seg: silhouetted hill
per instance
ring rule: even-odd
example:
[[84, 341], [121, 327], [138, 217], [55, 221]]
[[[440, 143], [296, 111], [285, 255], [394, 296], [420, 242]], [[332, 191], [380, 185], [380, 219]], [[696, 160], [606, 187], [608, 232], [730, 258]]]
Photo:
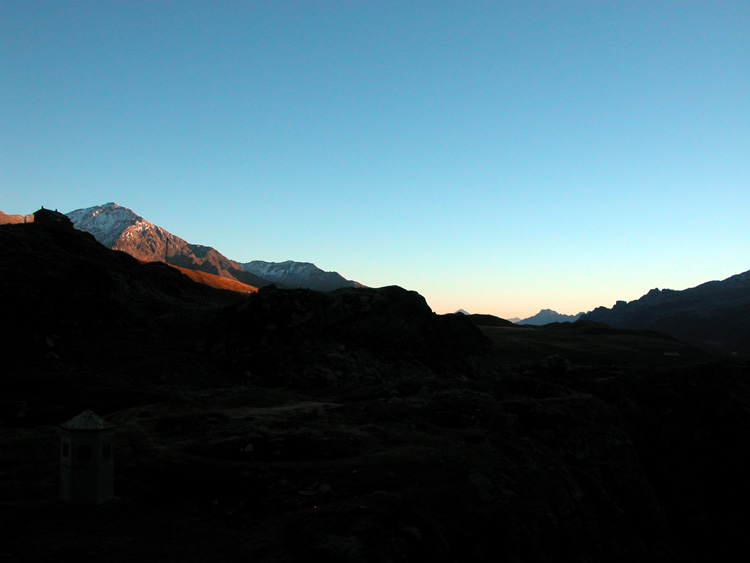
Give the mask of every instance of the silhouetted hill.
[[748, 342], [750, 338], [750, 271], [719, 281], [711, 281], [683, 291], [653, 289], [639, 299], [631, 302], [618, 301], [611, 309], [600, 307], [582, 316], [583, 319], [606, 323], [615, 327], [645, 329], [666, 333], [686, 342], [717, 351], [750, 353]]
[[[273, 286], [262, 289], [250, 299], [238, 306], [226, 322], [243, 336], [243, 350], [232, 362], [244, 366], [252, 378], [259, 377], [263, 382], [275, 381], [274, 386], [331, 387], [341, 390], [353, 386], [358, 388], [364, 384], [387, 385], [390, 378], [410, 378], [419, 373], [435, 376], [448, 372], [465, 377], [472, 373], [468, 358], [487, 358], [487, 341], [479, 330], [470, 323], [451, 315], [440, 316], [433, 313], [421, 295], [395, 286], [377, 289], [367, 288], [344, 288], [325, 293], [302, 289], [281, 291]], [[230, 353], [232, 346], [228, 341], [212, 344], [224, 347]]]
[[492, 315], [484, 314], [469, 314], [468, 317], [470, 321], [478, 326], [500, 326], [511, 327], [514, 323], [508, 320], [503, 319]]
[[230, 304], [240, 298], [239, 294], [214, 289], [194, 283], [176, 269], [160, 263], [142, 263], [123, 252], [108, 250], [88, 234], [69, 227], [53, 224], [32, 223], [0, 226], [0, 291], [4, 298], [3, 319], [8, 329], [0, 343], [5, 373], [3, 397], [7, 400], [28, 400], [27, 416], [31, 420], [47, 420], [73, 405], [82, 406], [94, 402], [112, 408], [130, 401], [145, 389], [132, 387], [131, 374], [121, 373], [122, 366], [139, 362], [144, 355], [148, 364], [154, 364], [154, 349], [159, 350], [166, 362], [172, 355], [168, 348], [192, 332], [190, 326], [207, 311]]
[[540, 312], [533, 316], [517, 321], [517, 324], [526, 325], [543, 325], [551, 323], [568, 322], [575, 322], [580, 317], [582, 313], [575, 315], [568, 315], [562, 314], [550, 309], [542, 309]]
[[[0, 226], [0, 290], [4, 299], [4, 338], [0, 340], [0, 500], [4, 558], [9, 560], [48, 561], [105, 556], [108, 561], [390, 561], [479, 562], [646, 561], [695, 562], [732, 560], [746, 544], [750, 429], [750, 371], [744, 359], [716, 356], [659, 333], [616, 328], [588, 321], [531, 326], [509, 325], [493, 317], [433, 314], [420, 294], [399, 288], [344, 288], [328, 293], [267, 287], [247, 296], [198, 285], [166, 264], [140, 262], [122, 252], [108, 250], [88, 234], [54, 224]], [[116, 426], [115, 502], [97, 507], [69, 506], [58, 501], [59, 470], [57, 425], [90, 408]]]

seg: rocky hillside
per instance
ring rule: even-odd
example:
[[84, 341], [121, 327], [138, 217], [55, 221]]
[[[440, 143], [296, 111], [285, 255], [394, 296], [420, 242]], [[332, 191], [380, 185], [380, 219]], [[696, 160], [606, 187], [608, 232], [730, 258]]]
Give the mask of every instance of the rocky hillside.
[[312, 264], [289, 261], [281, 263], [271, 263], [258, 261], [242, 264], [232, 261], [213, 248], [207, 246], [192, 244], [147, 221], [129, 209], [113, 202], [103, 205], [78, 210], [68, 213], [76, 228], [90, 233], [100, 242], [109, 248], [123, 251], [141, 260], [148, 261], [165, 261], [171, 265], [229, 278], [257, 288], [273, 283], [286, 288], [302, 287], [325, 291], [359, 284], [345, 279], [336, 272], [324, 272]]
[[322, 270], [312, 263], [291, 261], [277, 262], [254, 261], [240, 264], [243, 270], [281, 286], [299, 288], [304, 288], [322, 291], [329, 291], [344, 287], [363, 287], [362, 284], [343, 278], [339, 273]]
[[582, 316], [582, 319], [605, 323], [615, 327], [645, 329], [666, 333], [686, 342], [717, 351], [727, 352], [750, 353], [750, 271], [719, 281], [711, 281], [683, 291], [653, 289], [639, 299], [630, 302], [618, 301], [612, 308], [600, 307]]
[[[750, 439], [750, 369], [743, 359], [712, 355], [658, 333], [611, 328], [591, 321], [522, 328], [488, 316], [434, 315], [419, 294], [398, 288], [345, 288], [329, 293], [268, 287], [246, 297], [201, 286], [164, 264], [140, 262], [124, 253], [107, 250], [88, 234], [54, 224], [0, 226], [0, 290], [6, 298], [5, 320], [10, 329], [1, 341], [0, 400], [0, 517], [4, 532], [3, 559], [48, 561], [105, 554], [108, 561], [333, 561], [536, 562], [695, 562], [732, 560], [746, 545], [749, 456], [744, 446]], [[56, 426], [89, 408], [116, 425], [115, 502], [95, 508], [68, 506], [58, 501], [59, 465]]]
[[74, 211], [67, 214], [77, 229], [90, 233], [106, 247], [125, 252], [140, 260], [151, 262], [160, 261], [177, 266], [229, 278], [256, 287], [267, 285], [267, 281], [243, 270], [239, 264], [230, 260], [211, 247], [192, 244], [147, 221], [129, 209], [113, 203]]
[[7, 224], [16, 224], [28, 222], [33, 222], [33, 215], [17, 215], [19, 214], [12, 215], [6, 214], [0, 211], [0, 225]]

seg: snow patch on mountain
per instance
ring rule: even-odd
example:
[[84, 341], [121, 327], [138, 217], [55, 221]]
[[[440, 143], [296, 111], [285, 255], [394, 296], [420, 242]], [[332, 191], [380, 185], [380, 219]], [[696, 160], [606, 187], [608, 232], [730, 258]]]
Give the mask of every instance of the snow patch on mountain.
[[298, 262], [289, 260], [282, 262], [269, 262], [257, 260], [246, 263], [240, 263], [240, 267], [245, 271], [263, 278], [275, 283], [290, 287], [308, 288], [323, 291], [328, 291], [344, 287], [350, 287], [358, 285], [357, 283], [346, 279], [336, 272], [323, 271], [314, 264], [307, 262]]
[[67, 214], [75, 228], [90, 233], [101, 243], [109, 248], [126, 252], [138, 259], [146, 261], [160, 260], [165, 261], [168, 254], [170, 263], [176, 262], [189, 268], [189, 265], [180, 263], [179, 256], [183, 254], [190, 254], [193, 245], [146, 220], [129, 209], [112, 202], [102, 205], [73, 211]]
[[[71, 220], [75, 228], [92, 234], [101, 244], [111, 248], [117, 239], [131, 226], [142, 231], [154, 226], [129, 209], [111, 202], [103, 205], [76, 210], [66, 214]], [[126, 236], [133, 236], [129, 232]]]
[[126, 207], [111, 202], [106, 204], [73, 211], [67, 214], [75, 228], [90, 233], [101, 243], [111, 249], [123, 251], [142, 261], [162, 261], [174, 265], [230, 278], [255, 287], [260, 287], [273, 283], [285, 288], [307, 288], [322, 291], [328, 291], [344, 287], [362, 287], [358, 283], [344, 278], [336, 272], [327, 272], [308, 262], [287, 261], [278, 263], [274, 262], [256, 261], [240, 264], [227, 258], [211, 247], [189, 243], [141, 217]]

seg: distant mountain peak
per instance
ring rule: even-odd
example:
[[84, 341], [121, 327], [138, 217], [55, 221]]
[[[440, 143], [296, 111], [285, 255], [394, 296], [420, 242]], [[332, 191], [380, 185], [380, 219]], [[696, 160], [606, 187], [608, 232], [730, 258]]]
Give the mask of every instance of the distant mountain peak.
[[287, 287], [306, 288], [321, 291], [328, 291], [344, 287], [357, 287], [362, 285], [346, 279], [336, 272], [325, 271], [319, 268], [315, 264], [308, 262], [297, 262], [290, 260], [279, 262], [270, 262], [259, 260], [239, 264], [243, 270], [270, 281]]
[[91, 233], [102, 245], [115, 250], [121, 250], [143, 261], [162, 261], [174, 266], [221, 276], [255, 287], [261, 287], [273, 283], [283, 287], [301, 287], [325, 291], [341, 288], [362, 285], [346, 279], [336, 272], [326, 272], [311, 263], [288, 260], [280, 263], [256, 261], [245, 264], [240, 264], [227, 258], [211, 247], [189, 243], [183, 239], [148, 221], [128, 208], [112, 202], [101, 205], [76, 210], [67, 214], [77, 229]]
[[107, 204], [76, 210], [67, 214], [76, 228], [90, 233], [101, 243], [111, 249], [125, 230], [132, 226], [140, 224], [144, 226], [148, 222], [128, 208], [119, 205], [113, 202]]
[[514, 321], [516, 324], [541, 325], [559, 322], [575, 322], [580, 317], [582, 313], [578, 313], [577, 315], [569, 315], [561, 314], [551, 309], [542, 309], [540, 312], [533, 316], [519, 321]]

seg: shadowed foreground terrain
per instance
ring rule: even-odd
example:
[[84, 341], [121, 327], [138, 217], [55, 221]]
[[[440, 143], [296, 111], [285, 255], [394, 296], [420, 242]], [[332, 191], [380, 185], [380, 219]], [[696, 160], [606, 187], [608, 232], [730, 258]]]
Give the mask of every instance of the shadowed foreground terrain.
[[[43, 561], [95, 557], [111, 561], [439, 561], [593, 562], [730, 560], [743, 546], [747, 524], [750, 423], [750, 390], [746, 360], [712, 355], [656, 333], [616, 329], [590, 322], [518, 328], [488, 316], [434, 315], [420, 295], [398, 288], [347, 288], [328, 293], [267, 288], [248, 296], [197, 285], [172, 267], [140, 263], [124, 253], [107, 250], [87, 234], [60, 227], [36, 224], [0, 226], [0, 286], [4, 303], [0, 408], [0, 520], [5, 538], [0, 548], [1, 561]], [[55, 427], [88, 407], [117, 425], [115, 464], [117, 502], [97, 507], [69, 506], [58, 502], [58, 439]]]

